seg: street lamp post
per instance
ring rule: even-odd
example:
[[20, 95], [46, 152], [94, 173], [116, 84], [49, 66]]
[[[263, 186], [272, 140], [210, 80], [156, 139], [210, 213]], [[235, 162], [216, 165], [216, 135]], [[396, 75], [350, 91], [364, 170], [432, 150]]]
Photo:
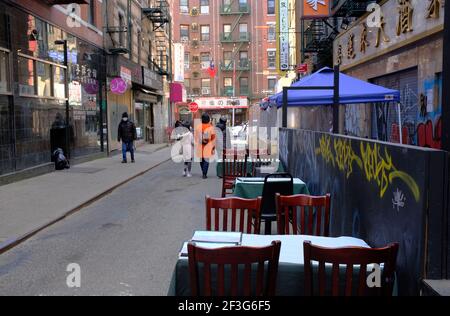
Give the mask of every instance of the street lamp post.
[[70, 136], [69, 121], [69, 82], [68, 77], [69, 73], [68, 64], [68, 44], [67, 40], [57, 40], [56, 42], [55, 40], [55, 45], [63, 45], [64, 55], [63, 64], [64, 62], [65, 70], [65, 98], [66, 102], [65, 111], [66, 113], [65, 136], [67, 155], [70, 159], [70, 139], [69, 134]]

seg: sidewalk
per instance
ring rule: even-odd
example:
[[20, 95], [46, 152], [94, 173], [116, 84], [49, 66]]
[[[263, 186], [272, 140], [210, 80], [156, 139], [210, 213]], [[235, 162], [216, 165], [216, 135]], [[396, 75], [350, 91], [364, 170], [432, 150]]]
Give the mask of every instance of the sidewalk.
[[124, 183], [138, 176], [170, 159], [170, 148], [165, 144], [160, 145], [145, 145], [137, 148], [136, 157], [136, 163], [121, 164], [121, 154], [73, 166], [67, 170], [55, 172], [0, 187], [0, 254], [6, 249], [29, 237], [30, 235], [90, 203]]

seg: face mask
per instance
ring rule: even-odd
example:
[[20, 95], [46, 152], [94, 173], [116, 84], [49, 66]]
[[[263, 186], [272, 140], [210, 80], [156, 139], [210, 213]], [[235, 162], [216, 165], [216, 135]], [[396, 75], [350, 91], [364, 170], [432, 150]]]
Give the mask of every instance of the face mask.
[[123, 121], [125, 122], [129, 119], [125, 117], [126, 118], [122, 118]]

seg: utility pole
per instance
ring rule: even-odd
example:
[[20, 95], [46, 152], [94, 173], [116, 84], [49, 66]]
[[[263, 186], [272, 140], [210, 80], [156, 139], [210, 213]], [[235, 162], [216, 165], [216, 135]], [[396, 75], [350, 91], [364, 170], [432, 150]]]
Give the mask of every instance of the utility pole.
[[450, 151], [450, 89], [447, 88], [450, 86], [450, 59], [447, 57], [450, 56], [450, 3], [446, 3], [444, 10], [445, 10], [444, 17], [443, 45], [443, 63], [442, 104], [442, 149], [446, 151]]

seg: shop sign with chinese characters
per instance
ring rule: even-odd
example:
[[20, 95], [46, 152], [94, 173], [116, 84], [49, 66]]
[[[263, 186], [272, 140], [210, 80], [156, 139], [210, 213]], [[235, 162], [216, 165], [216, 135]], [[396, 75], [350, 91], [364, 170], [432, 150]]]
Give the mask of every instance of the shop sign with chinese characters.
[[194, 100], [198, 105], [200, 109], [204, 110], [213, 109], [229, 109], [248, 108], [248, 99], [244, 97], [238, 98], [199, 98]]
[[278, 68], [280, 74], [289, 70], [289, 0], [277, 0], [277, 21], [278, 49], [279, 53]]
[[368, 14], [363, 17], [345, 32], [340, 34], [334, 42], [333, 52], [334, 56], [334, 63], [340, 65], [342, 69], [346, 69], [363, 61], [377, 56], [384, 51], [401, 47], [403, 44], [443, 30], [444, 0], [389, 0], [381, 6], [374, 4], [368, 8]]

